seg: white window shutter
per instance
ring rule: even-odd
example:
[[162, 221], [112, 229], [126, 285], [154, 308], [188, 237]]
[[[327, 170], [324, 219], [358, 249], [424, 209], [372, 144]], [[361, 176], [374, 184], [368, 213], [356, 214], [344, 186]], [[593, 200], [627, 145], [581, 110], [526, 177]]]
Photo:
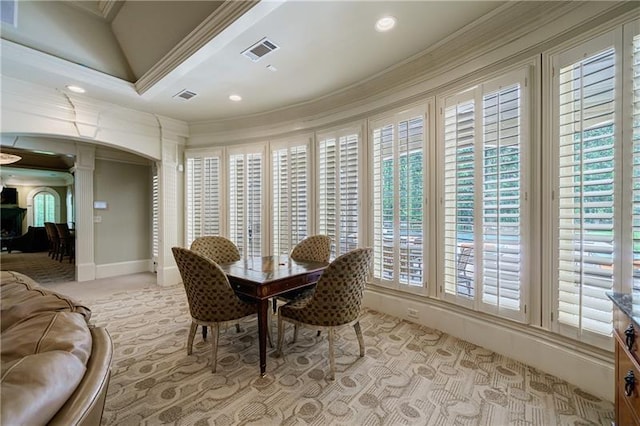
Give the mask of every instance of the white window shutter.
[[322, 138], [319, 143], [318, 161], [319, 199], [319, 233], [330, 236], [332, 241], [332, 257], [336, 257], [358, 247], [359, 243], [358, 233], [359, 179], [359, 136], [357, 132], [343, 135], [334, 135]]
[[[634, 34], [632, 41], [632, 54], [630, 55], [632, 59], [631, 73], [632, 95], [632, 104], [631, 108], [632, 120], [633, 170], [632, 175], [632, 241], [633, 265], [633, 290], [640, 290], [640, 34]], [[640, 24], [635, 23], [636, 32]]]
[[477, 175], [475, 169], [475, 156], [477, 155], [475, 143], [476, 134], [475, 105], [472, 92], [447, 100], [444, 111], [444, 194], [443, 198], [444, 222], [444, 293], [455, 298], [473, 299], [475, 295], [474, 253], [476, 249], [474, 239], [475, 227], [475, 182]]
[[278, 255], [288, 255], [294, 246], [308, 235], [308, 145], [295, 145], [272, 149], [272, 201], [273, 205], [272, 218], [273, 254]]
[[262, 256], [263, 208], [263, 154], [256, 152], [234, 153], [229, 156], [229, 213], [230, 235], [231, 240], [237, 245], [242, 256]]
[[425, 140], [425, 113], [406, 112], [399, 116], [372, 122], [373, 162], [373, 246], [374, 250], [373, 271], [374, 278], [379, 284], [420, 292], [424, 291], [427, 266], [425, 261], [424, 240], [426, 223], [425, 218], [425, 174], [424, 170]]
[[615, 211], [615, 186], [616, 172], [614, 165], [616, 145], [615, 140], [615, 104], [616, 94], [615, 71], [615, 51], [612, 46], [595, 52], [574, 62], [561, 66], [557, 80], [559, 105], [556, 118], [558, 122], [558, 205], [557, 209], [558, 221], [557, 243], [558, 275], [557, 311], [559, 324], [569, 327], [579, 337], [585, 332], [608, 336], [612, 328], [612, 307], [604, 292], [612, 290], [616, 271], [614, 267]]
[[201, 236], [220, 235], [221, 231], [221, 206], [220, 202], [221, 186], [221, 162], [219, 154], [193, 154], [189, 153], [186, 162], [186, 240], [187, 247], [197, 238]]

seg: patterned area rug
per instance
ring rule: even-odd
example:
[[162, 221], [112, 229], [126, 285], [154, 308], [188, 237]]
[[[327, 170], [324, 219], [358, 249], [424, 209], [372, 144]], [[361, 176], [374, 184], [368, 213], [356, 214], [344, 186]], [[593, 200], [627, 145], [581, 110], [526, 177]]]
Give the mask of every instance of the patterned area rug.
[[15, 252], [9, 253], [3, 251], [0, 255], [0, 269], [16, 271], [28, 276], [40, 284], [75, 281], [75, 264], [69, 262], [67, 257], [61, 262], [50, 258], [46, 252], [27, 253]]
[[[92, 322], [108, 329], [114, 341], [115, 354], [103, 420], [104, 425], [172, 424], [189, 425], [556, 425], [610, 425], [614, 415], [613, 406], [557, 378], [482, 348], [434, 330], [372, 311], [366, 311], [361, 322], [366, 350], [365, 358], [358, 358], [358, 341], [351, 327], [342, 328], [336, 338], [336, 381], [327, 381], [328, 362], [326, 333], [317, 338], [315, 331], [301, 329], [296, 343], [284, 346], [285, 358], [268, 357], [267, 376], [259, 377], [256, 320], [244, 320], [240, 334], [232, 326], [220, 333], [217, 374], [210, 371], [210, 345], [203, 341], [199, 329], [191, 357], [185, 351], [190, 318], [183, 287], [117, 293], [108, 299], [85, 301], [93, 308]], [[291, 339], [292, 329], [288, 326], [287, 341]]]

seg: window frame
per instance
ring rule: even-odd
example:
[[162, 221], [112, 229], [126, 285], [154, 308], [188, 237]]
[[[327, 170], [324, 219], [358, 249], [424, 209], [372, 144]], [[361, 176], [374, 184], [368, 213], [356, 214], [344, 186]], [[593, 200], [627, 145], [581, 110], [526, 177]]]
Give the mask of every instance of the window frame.
[[[184, 173], [184, 195], [185, 201], [184, 224], [184, 243], [186, 247], [190, 247], [192, 240], [202, 235], [194, 235], [194, 238], [190, 240], [189, 219], [188, 213], [190, 206], [188, 205], [189, 201], [189, 186], [190, 182], [189, 175], [189, 168], [188, 164], [190, 159], [198, 159], [203, 160], [206, 158], [217, 158], [219, 163], [219, 169], [218, 173], [220, 179], [218, 183], [219, 189], [218, 198], [222, 200], [226, 200], [226, 186], [225, 161], [226, 159], [224, 149], [218, 148], [209, 148], [205, 149], [193, 149], [185, 150], [184, 157], [185, 162]], [[220, 235], [225, 235], [226, 213], [227, 209], [222, 207], [218, 211], [218, 227]], [[206, 206], [202, 203], [201, 208], [204, 213]], [[204, 215], [202, 215], [200, 220], [204, 220]], [[202, 180], [206, 179], [203, 173]], [[201, 222], [200, 227], [204, 226]]]
[[[417, 295], [429, 295], [433, 274], [432, 260], [435, 250], [429, 249], [426, 243], [430, 238], [434, 216], [429, 202], [431, 193], [432, 167], [432, 152], [430, 148], [432, 144], [434, 123], [431, 112], [433, 108], [433, 98], [429, 98], [420, 102], [373, 116], [367, 120], [367, 156], [368, 160], [367, 167], [367, 194], [370, 211], [374, 213], [375, 205], [375, 161], [374, 132], [377, 127], [381, 128], [391, 124], [394, 128], [394, 134], [397, 134], [397, 124], [419, 117], [423, 119], [422, 148], [422, 168], [423, 172], [422, 181], [422, 225], [422, 279], [420, 287], [401, 283], [398, 279], [399, 259], [401, 255], [399, 251], [399, 238], [393, 237], [393, 252], [395, 277], [391, 281], [378, 278], [372, 273], [370, 282], [375, 285]], [[373, 247], [375, 260], [375, 214], [371, 213], [368, 219], [369, 231], [366, 235], [368, 246]], [[394, 219], [393, 228], [395, 234], [399, 234], [400, 223]], [[394, 191], [394, 205], [398, 204], [399, 197], [398, 193]], [[394, 171], [394, 181], [397, 180], [398, 172], [397, 167]], [[397, 147], [394, 143], [394, 152], [397, 153]], [[394, 217], [398, 215], [394, 211]]]
[[35, 226], [36, 219], [35, 202], [35, 197], [39, 194], [43, 192], [52, 195], [54, 199], [54, 221], [52, 222], [58, 223], [61, 221], [60, 202], [60, 194], [54, 189], [50, 187], [36, 187], [29, 192], [27, 196], [27, 226]]
[[[603, 33], [562, 45], [545, 55], [550, 73], [542, 77], [548, 81], [549, 107], [546, 117], [549, 130], [549, 154], [544, 158], [549, 160], [549, 172], [547, 180], [543, 177], [543, 183], [547, 185], [550, 198], [546, 214], [548, 218], [546, 233], [551, 237], [542, 242], [542, 250], [551, 254], [543, 260], [549, 263], [545, 270], [547, 279], [550, 284], [550, 291], [547, 298], [550, 317], [548, 324], [552, 332], [598, 347], [609, 349], [611, 344], [611, 333], [607, 336], [590, 331], [578, 329], [568, 324], [564, 324], [559, 321], [559, 275], [557, 254], [559, 233], [559, 147], [559, 121], [557, 117], [559, 109], [558, 90], [559, 76], [561, 68], [581, 61], [584, 57], [593, 56], [611, 47], [615, 48], [614, 131], [614, 170], [622, 170], [621, 154], [622, 118], [622, 100], [620, 95], [622, 88], [621, 68], [622, 52], [622, 25]], [[614, 175], [614, 224], [613, 283], [611, 291], [622, 291], [620, 275], [617, 271], [621, 271], [621, 244], [622, 224], [620, 219], [622, 212], [622, 197], [621, 172]]]
[[[311, 135], [304, 135], [296, 137], [276, 140], [268, 142], [268, 175], [269, 183], [265, 193], [268, 200], [268, 212], [266, 212], [268, 217], [269, 229], [268, 251], [269, 255], [288, 254], [298, 242], [294, 236], [290, 234], [290, 239], [285, 245], [290, 246], [286, 253], [275, 253], [276, 238], [274, 227], [277, 221], [275, 214], [275, 207], [276, 197], [274, 197], [275, 185], [276, 180], [273, 174], [273, 158], [274, 152], [286, 149], [287, 155], [291, 155], [291, 149], [304, 146], [306, 150], [306, 236], [312, 236], [315, 228], [312, 222], [313, 216], [311, 212], [312, 206], [312, 189], [313, 185], [312, 172], [313, 165], [312, 142], [313, 139]], [[288, 169], [290, 177], [292, 169]], [[263, 203], [266, 201], [263, 196]]]
[[[362, 206], [366, 205], [365, 200], [366, 193], [365, 192], [366, 178], [367, 174], [366, 170], [367, 160], [363, 123], [346, 126], [341, 126], [337, 128], [320, 130], [315, 133], [315, 153], [312, 173], [315, 177], [315, 212], [313, 220], [318, 233], [321, 227], [320, 220], [322, 199], [320, 186], [321, 184], [321, 172], [320, 168], [321, 160], [321, 143], [330, 139], [335, 139], [338, 146], [341, 138], [347, 138], [355, 135], [357, 138], [357, 190], [358, 194], [357, 209], [357, 220], [356, 247], [366, 247], [366, 242], [363, 230], [363, 220], [364, 214]], [[336, 257], [347, 252], [342, 252], [340, 243], [341, 235], [340, 229], [341, 223], [339, 211], [342, 204], [340, 198], [341, 190], [339, 185], [337, 185], [336, 192], [336, 224], [335, 222], [336, 235], [332, 237], [332, 258]], [[336, 167], [336, 172], [340, 165], [338, 159]], [[336, 148], [336, 152], [340, 152], [340, 148]]]
[[[500, 72], [486, 75], [469, 83], [458, 85], [437, 96], [437, 106], [439, 114], [437, 122], [438, 137], [436, 158], [438, 174], [437, 190], [439, 195], [437, 232], [439, 241], [437, 266], [439, 283], [437, 297], [446, 301], [466, 308], [522, 323], [530, 324], [531, 296], [534, 290], [535, 282], [531, 275], [532, 261], [530, 254], [535, 244], [530, 232], [535, 215], [532, 211], [532, 165], [530, 159], [535, 149], [533, 127], [533, 102], [531, 78], [533, 63], [527, 60]], [[482, 179], [484, 168], [483, 164], [485, 147], [484, 138], [483, 105], [485, 95], [494, 93], [502, 87], [520, 84], [520, 141], [519, 145], [520, 159], [519, 169], [520, 179], [520, 237], [521, 263], [519, 295], [519, 310], [513, 310], [483, 301], [484, 284], [482, 279], [483, 259], [483, 211], [484, 207], [482, 181], [478, 184], [478, 178]], [[445, 111], [449, 106], [473, 103], [474, 184], [473, 195], [474, 200], [472, 261], [474, 270], [473, 281], [473, 297], [464, 297], [446, 291], [445, 274], [447, 267], [445, 263], [445, 162], [446, 145], [445, 134]]]

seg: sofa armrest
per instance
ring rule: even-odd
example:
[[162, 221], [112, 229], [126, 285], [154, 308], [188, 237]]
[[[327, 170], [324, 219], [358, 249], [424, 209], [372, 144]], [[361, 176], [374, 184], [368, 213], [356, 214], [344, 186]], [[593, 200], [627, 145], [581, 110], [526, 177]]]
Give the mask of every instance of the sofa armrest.
[[113, 352], [112, 339], [105, 328], [91, 328], [92, 342], [92, 352], [87, 364], [87, 370], [79, 385], [65, 404], [50, 421], [50, 425], [99, 425], [102, 417], [110, 375]]

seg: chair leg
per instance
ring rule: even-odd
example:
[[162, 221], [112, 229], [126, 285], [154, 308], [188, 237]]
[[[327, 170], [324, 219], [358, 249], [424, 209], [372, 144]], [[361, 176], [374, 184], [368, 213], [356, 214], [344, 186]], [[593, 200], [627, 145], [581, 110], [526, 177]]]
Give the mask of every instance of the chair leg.
[[203, 340], [206, 340], [207, 336], [207, 326], [203, 326], [202, 329], [202, 334]]
[[296, 324], [294, 324], [294, 331], [293, 338], [291, 342], [291, 343], [295, 343], [297, 341], [298, 331], [298, 325]]
[[329, 351], [329, 355], [330, 373], [328, 379], [332, 381], [335, 379], [335, 370], [334, 347], [334, 327], [329, 327], [328, 331]]
[[197, 325], [196, 323], [192, 321], [188, 337], [187, 348], [187, 354], [191, 356], [192, 352], [193, 341], [196, 333]]
[[279, 356], [278, 357], [283, 355], [282, 349], [284, 338], [284, 323], [283, 319], [281, 315], [278, 315], [278, 338], [276, 356]]
[[270, 348], [274, 348], [271, 330], [272, 316], [271, 312], [267, 309], [267, 335], [268, 341]]
[[363, 337], [360, 325], [358, 320], [353, 326], [357, 336], [360, 350], [360, 357], [364, 357], [365, 354], [364, 343]]
[[212, 326], [212, 335], [211, 339], [212, 343], [212, 373], [216, 373], [217, 357], [217, 352], [219, 332], [219, 325], [220, 324], [216, 323]]
[[241, 333], [242, 331], [241, 326], [240, 328], [240, 323], [238, 321], [235, 325], [237, 334], [238, 333]]
[[272, 308], [274, 315], [277, 311], [277, 300], [274, 296], [272, 299]]

